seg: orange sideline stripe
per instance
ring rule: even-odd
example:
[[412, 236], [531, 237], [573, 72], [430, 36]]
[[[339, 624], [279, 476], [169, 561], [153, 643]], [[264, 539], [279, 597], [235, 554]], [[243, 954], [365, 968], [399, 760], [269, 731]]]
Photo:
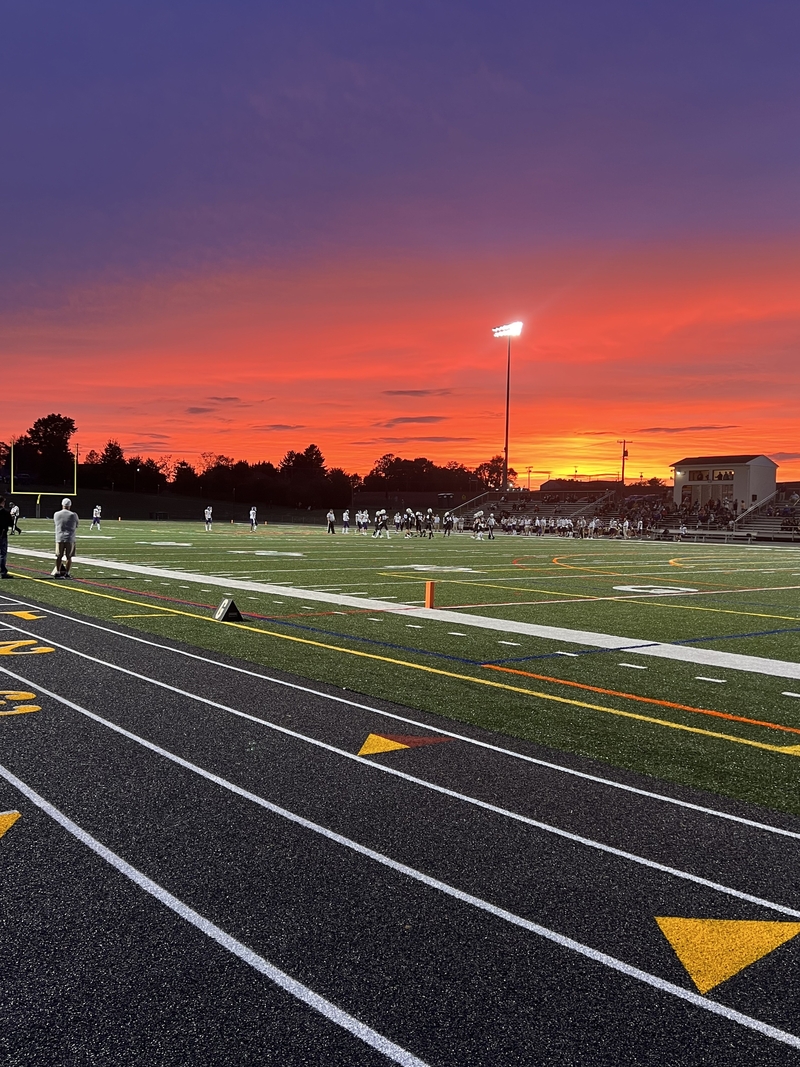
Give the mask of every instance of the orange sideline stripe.
[[484, 668], [510, 673], [538, 680], [579, 688], [606, 695], [618, 696], [623, 698], [720, 718], [773, 729], [800, 734], [800, 729], [765, 721], [757, 720], [715, 710], [698, 708], [664, 700], [612, 690], [564, 679], [557, 678], [491, 664], [482, 664]]

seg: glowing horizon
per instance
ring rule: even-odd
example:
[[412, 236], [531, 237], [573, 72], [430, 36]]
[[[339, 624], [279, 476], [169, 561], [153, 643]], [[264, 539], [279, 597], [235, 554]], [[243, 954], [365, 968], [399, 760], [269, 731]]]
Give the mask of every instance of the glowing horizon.
[[[525, 313], [529, 324], [512, 348], [511, 464], [526, 481], [525, 467], [561, 476], [618, 472], [620, 437], [630, 440], [629, 476], [669, 478], [669, 465], [686, 453], [763, 452], [776, 458], [781, 479], [800, 476], [795, 419], [784, 398], [799, 377], [793, 354], [800, 332], [800, 253], [787, 243], [751, 244], [721, 248], [661, 247], [604, 255], [601, 250], [452, 264], [414, 261], [317, 265], [92, 288], [73, 292], [32, 327], [23, 317], [6, 325], [14, 350], [8, 381], [19, 402], [10, 431], [18, 435], [38, 416], [57, 409], [76, 418], [82, 455], [115, 437], [128, 453], [196, 460], [203, 451], [277, 463], [288, 449], [318, 443], [330, 465], [364, 474], [384, 452], [476, 464], [501, 451], [505, 346], [496, 344], [489, 327], [502, 300]], [[70, 352], [68, 376], [49, 381], [44, 369], [64, 348]], [[772, 352], [769, 371], [755, 352]]]

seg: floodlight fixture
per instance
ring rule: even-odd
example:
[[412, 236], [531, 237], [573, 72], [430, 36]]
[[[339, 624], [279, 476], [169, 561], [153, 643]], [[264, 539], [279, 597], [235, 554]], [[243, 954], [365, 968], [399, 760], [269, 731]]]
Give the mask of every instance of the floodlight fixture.
[[496, 327], [492, 330], [494, 338], [507, 338], [507, 365], [506, 388], [505, 425], [504, 454], [502, 484], [503, 491], [508, 489], [509, 422], [510, 412], [510, 378], [511, 356], [511, 338], [521, 335], [523, 322], [518, 321]]
[[492, 330], [494, 337], [512, 337], [520, 336], [522, 331], [523, 323], [519, 321], [496, 327]]

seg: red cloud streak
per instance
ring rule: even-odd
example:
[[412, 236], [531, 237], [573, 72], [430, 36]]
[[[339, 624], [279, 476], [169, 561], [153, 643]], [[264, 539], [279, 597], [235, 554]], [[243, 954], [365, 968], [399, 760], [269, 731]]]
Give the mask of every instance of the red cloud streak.
[[71, 292], [58, 307], [6, 316], [2, 323], [5, 376], [4, 438], [21, 432], [38, 416], [56, 409], [77, 419], [82, 452], [114, 436], [135, 452], [193, 457], [210, 450], [248, 459], [279, 459], [285, 450], [317, 442], [331, 463], [364, 473], [383, 450], [475, 464], [501, 449], [503, 429], [505, 344], [492, 338], [491, 326], [521, 318], [526, 328], [512, 346], [512, 465], [561, 474], [617, 472], [620, 437], [632, 438], [628, 474], [667, 477], [669, 463], [685, 454], [719, 451], [781, 453], [779, 478], [800, 477], [796, 406], [800, 333], [800, 252], [787, 244], [713, 246], [559, 250], [500, 259], [324, 263], [183, 279], [168, 278]]

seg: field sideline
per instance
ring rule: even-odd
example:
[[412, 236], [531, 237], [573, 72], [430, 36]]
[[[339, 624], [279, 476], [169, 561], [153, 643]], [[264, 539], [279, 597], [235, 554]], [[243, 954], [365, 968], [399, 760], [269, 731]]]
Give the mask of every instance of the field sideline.
[[[5, 583], [0, 593], [103, 619], [369, 695], [374, 695], [665, 779], [800, 814], [797, 774], [800, 751], [800, 696], [800, 680], [649, 657], [526, 634], [381, 611], [374, 603], [422, 605], [425, 579], [437, 580], [437, 606], [462, 615], [574, 630], [798, 663], [800, 548], [591, 541], [499, 536], [495, 542], [476, 542], [466, 535], [432, 541], [394, 537], [388, 541], [291, 526], [262, 528], [253, 534], [244, 526], [219, 526], [207, 534], [200, 523], [105, 523], [99, 537], [82, 526], [78, 549], [80, 557], [171, 572], [169, 577], [77, 564], [74, 582], [52, 581], [46, 559], [14, 554], [15, 549], [50, 551], [51, 523], [28, 521], [11, 546], [10, 570], [26, 580]], [[240, 626], [213, 622], [212, 613], [225, 592], [232, 592], [246, 619]], [[256, 587], [227, 589], [186, 578], [181, 573], [212, 576]], [[324, 599], [314, 602], [292, 595], [291, 589], [315, 591]], [[361, 608], [336, 601], [352, 596], [374, 602]], [[262, 584], [284, 586], [286, 593], [257, 589]]]

